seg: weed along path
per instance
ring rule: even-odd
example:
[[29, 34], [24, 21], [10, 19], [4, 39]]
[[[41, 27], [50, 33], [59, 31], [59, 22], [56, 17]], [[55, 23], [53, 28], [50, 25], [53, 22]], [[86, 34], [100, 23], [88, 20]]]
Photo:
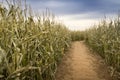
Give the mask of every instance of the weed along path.
[[101, 58], [95, 54], [92, 54], [85, 44], [84, 43], [83, 41], [79, 42], [75, 42], [73, 43], [71, 48], [68, 52], [64, 57], [61, 63], [59, 64], [58, 69], [56, 73], [56, 80], [112, 80], [109, 74], [108, 75], [108, 70], [106, 66], [103, 62]]

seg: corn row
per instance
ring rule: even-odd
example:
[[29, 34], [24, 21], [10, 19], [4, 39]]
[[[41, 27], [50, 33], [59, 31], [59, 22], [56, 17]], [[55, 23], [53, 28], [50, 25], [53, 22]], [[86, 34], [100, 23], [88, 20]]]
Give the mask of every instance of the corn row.
[[[1, 4], [0, 7], [0, 79], [5, 80], [53, 80], [55, 79], [54, 75], [56, 71], [57, 65], [61, 58], [64, 54], [65, 48], [66, 50], [69, 46], [71, 42], [70, 33], [68, 29], [65, 26], [54, 21], [54, 16], [48, 12], [44, 13], [43, 19], [41, 16], [34, 16], [30, 8], [26, 7], [24, 8], [19, 5], [22, 5], [18, 2], [19, 4], [15, 3], [18, 1], [16, 0], [17, 1], [13, 4], [10, 4], [8, 1], [8, 7], [5, 6]], [[52, 20], [51, 18], [52, 16]]]
[[112, 19], [109, 23], [107, 20], [103, 20], [98, 26], [96, 26], [93, 28], [86, 31], [86, 41], [89, 46], [92, 47], [93, 50], [95, 51], [104, 58], [106, 63], [110, 66], [111, 71], [111, 75], [114, 79], [115, 80], [119, 80], [120, 78], [120, 21], [119, 16], [117, 19], [113, 20]]

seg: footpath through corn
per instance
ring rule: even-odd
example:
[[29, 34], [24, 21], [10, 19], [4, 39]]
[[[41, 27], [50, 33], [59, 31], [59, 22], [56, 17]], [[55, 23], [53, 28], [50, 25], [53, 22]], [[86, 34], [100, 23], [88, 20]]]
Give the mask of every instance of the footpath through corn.
[[108, 70], [105, 64], [104, 63], [104, 62], [100, 57], [95, 54], [90, 52], [90, 51], [87, 47], [83, 41], [79, 42], [75, 42], [73, 43], [71, 48], [65, 56], [62, 61], [58, 67], [58, 69], [56, 75], [56, 80], [112, 80], [108, 72]]

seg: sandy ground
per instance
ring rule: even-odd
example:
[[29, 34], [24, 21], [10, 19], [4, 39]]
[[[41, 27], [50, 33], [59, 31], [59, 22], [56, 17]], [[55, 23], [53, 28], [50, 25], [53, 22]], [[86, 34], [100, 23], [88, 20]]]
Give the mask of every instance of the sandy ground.
[[56, 80], [112, 80], [109, 74], [108, 75], [108, 70], [106, 66], [100, 57], [95, 54], [91, 53], [87, 47], [84, 43], [85, 42], [80, 41], [82, 42], [74, 42], [72, 45], [72, 47], [65, 56], [60, 64], [59, 63], [58, 69], [56, 73]]

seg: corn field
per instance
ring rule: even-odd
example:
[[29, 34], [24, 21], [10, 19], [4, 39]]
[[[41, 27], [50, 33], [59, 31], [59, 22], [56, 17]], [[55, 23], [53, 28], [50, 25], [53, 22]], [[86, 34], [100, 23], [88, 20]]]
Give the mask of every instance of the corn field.
[[84, 40], [85, 33], [83, 32], [85, 31], [71, 31], [71, 37], [72, 41], [79, 41]]
[[114, 20], [111, 20], [109, 23], [107, 20], [103, 20], [98, 26], [93, 26], [95, 27], [86, 31], [86, 41], [89, 46], [94, 50], [92, 51], [95, 51], [104, 58], [105, 61], [108, 65], [110, 69], [111, 73], [111, 75], [114, 79], [115, 80], [119, 80], [120, 78], [120, 21], [119, 17]]
[[28, 6], [26, 4], [24, 8], [22, 8], [20, 3], [15, 2], [14, 4], [8, 3], [7, 2], [7, 7], [3, 4], [0, 5], [0, 80], [54, 80], [55, 76], [54, 75], [56, 71], [57, 65], [59, 61], [64, 54], [65, 48], [66, 50], [69, 46], [71, 42], [71, 39], [69, 30], [63, 25], [59, 23], [58, 23], [54, 20], [54, 16], [48, 11], [43, 14], [43, 17], [39, 16], [35, 16], [32, 12], [33, 12], [31, 8], [28, 8]]
[[60, 23], [55, 20], [55, 16], [48, 10], [47, 10], [40, 15], [34, 12], [30, 6], [26, 5], [26, 2], [21, 2], [21, 0], [11, 0], [14, 2], [10, 3], [10, 1], [6, 0], [7, 4], [1, 3], [0, 6], [0, 80], [55, 80], [55, 75], [57, 68], [58, 64], [64, 55], [65, 51], [71, 46], [71, 42], [74, 41], [85, 40], [87, 44], [91, 48], [101, 56], [109, 67], [111, 75], [114, 79], [115, 80], [119, 80], [120, 78], [120, 17], [116, 18], [116, 19], [109, 22], [107, 20], [103, 20], [100, 24], [93, 27], [85, 31], [70, 31], [70, 30], [66, 28], [66, 26], [61, 23]]

